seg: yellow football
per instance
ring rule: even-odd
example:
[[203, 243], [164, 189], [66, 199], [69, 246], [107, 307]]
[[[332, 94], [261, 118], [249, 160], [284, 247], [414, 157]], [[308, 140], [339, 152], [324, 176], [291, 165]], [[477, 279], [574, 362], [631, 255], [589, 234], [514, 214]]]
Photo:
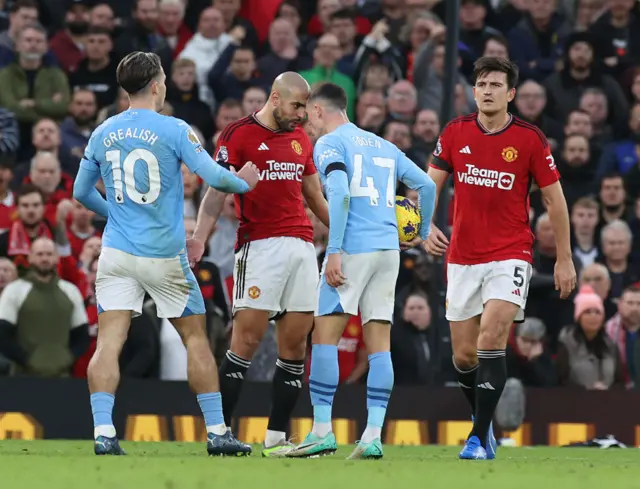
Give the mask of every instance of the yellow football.
[[405, 197], [397, 196], [396, 199], [396, 214], [399, 238], [401, 242], [409, 242], [416, 238], [419, 234], [421, 223], [420, 211], [413, 201]]

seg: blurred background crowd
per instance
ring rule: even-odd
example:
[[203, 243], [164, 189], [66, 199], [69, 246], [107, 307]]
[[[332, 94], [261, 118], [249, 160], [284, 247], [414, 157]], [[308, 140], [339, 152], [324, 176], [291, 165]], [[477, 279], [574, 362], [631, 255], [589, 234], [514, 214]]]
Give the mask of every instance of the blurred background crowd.
[[[425, 168], [440, 131], [445, 58], [445, 0], [149, 0], [103, 2], [97, 0], [0, 0], [0, 354], [0, 370], [4, 375], [67, 376], [83, 377], [96, 343], [97, 313], [93, 287], [104, 222], [72, 200], [73, 180], [92, 129], [104, 119], [127, 109], [127, 98], [117, 86], [115, 72], [119, 58], [134, 50], [154, 51], [161, 57], [167, 76], [167, 101], [163, 113], [184, 119], [193, 126], [210, 152], [226, 125], [263, 107], [275, 76], [287, 70], [300, 72], [309, 82], [332, 81], [347, 90], [350, 120], [398, 145], [418, 166]], [[640, 7], [636, 0], [461, 0], [457, 74], [455, 82], [455, 113], [460, 116], [475, 111], [471, 74], [474, 60], [483, 55], [510, 57], [519, 65], [521, 78], [511, 112], [541, 128], [551, 143], [570, 208], [574, 257], [581, 287], [568, 302], [560, 300], [553, 284], [555, 237], [538, 192], [532, 188], [531, 226], [537, 238], [526, 322], [514, 326], [508, 349], [509, 375], [529, 386], [571, 385], [589, 389], [633, 388], [640, 374], [640, 240], [640, 166]], [[397, 285], [397, 313], [390, 333], [397, 385], [443, 385], [453, 381], [448, 327], [435, 321], [432, 312], [441, 306], [439, 269], [419, 247], [404, 248]], [[195, 271], [207, 303], [207, 325], [213, 350], [220, 359], [228, 346], [236, 217], [232, 197], [228, 199], [202, 262]], [[186, 352], [170, 323], [158, 319], [150, 299], [141, 318], [135, 318], [120, 361], [123, 377], [186, 380]], [[367, 365], [359, 319], [353, 318], [340, 341], [340, 380], [348, 384], [366, 379]], [[250, 369], [251, 380], [270, 380], [277, 356], [272, 326]], [[203, 189], [200, 179], [183, 168], [185, 228], [192, 232]], [[311, 215], [319, 261], [323, 258], [328, 231]]]

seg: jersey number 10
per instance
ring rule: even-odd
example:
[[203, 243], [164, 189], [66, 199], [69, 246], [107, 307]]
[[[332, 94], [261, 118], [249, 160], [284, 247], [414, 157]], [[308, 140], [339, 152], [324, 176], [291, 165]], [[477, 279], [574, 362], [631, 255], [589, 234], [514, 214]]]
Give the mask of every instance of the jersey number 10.
[[[354, 168], [352, 177], [350, 181], [350, 193], [351, 197], [369, 197], [371, 206], [379, 206], [380, 193], [374, 184], [374, 180], [372, 176], [365, 176], [366, 185], [362, 185], [363, 167], [363, 154], [354, 154]], [[375, 165], [389, 170], [385, 193], [386, 207], [394, 207], [395, 203], [395, 181], [396, 175], [394, 159], [381, 157], [372, 157], [372, 160]]]
[[[115, 199], [118, 204], [124, 203], [124, 191], [125, 187], [128, 196], [133, 202], [146, 205], [155, 202], [159, 196], [161, 188], [161, 180], [158, 160], [154, 154], [145, 149], [136, 149], [127, 154], [122, 163], [121, 158], [121, 150], [112, 150], [105, 153], [106, 160], [112, 165], [113, 182], [115, 193]], [[136, 186], [134, 171], [135, 163], [140, 160], [146, 163], [148, 174], [148, 191], [144, 193], [139, 192]], [[123, 183], [123, 172], [124, 174], [124, 186]]]

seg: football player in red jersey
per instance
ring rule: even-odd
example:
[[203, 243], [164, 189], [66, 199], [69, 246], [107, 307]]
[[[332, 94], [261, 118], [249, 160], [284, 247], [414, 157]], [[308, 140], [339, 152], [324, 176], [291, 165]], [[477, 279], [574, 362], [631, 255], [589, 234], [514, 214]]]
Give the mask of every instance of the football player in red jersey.
[[[229, 125], [219, 137], [214, 157], [220, 163], [239, 169], [247, 162], [253, 162], [261, 175], [257, 188], [234, 201], [239, 222], [234, 273], [233, 312], [234, 316], [231, 345], [220, 368], [221, 390], [225, 419], [229, 424], [240, 393], [244, 377], [257, 347], [266, 332], [269, 319], [276, 318], [279, 359], [273, 381], [272, 406], [262, 456], [282, 457], [294, 446], [287, 441], [286, 431], [302, 385], [307, 337], [312, 327], [316, 288], [319, 275], [313, 239], [313, 228], [306, 214], [303, 197], [314, 214], [328, 227], [328, 208], [312, 158], [313, 147], [302, 125], [306, 118], [306, 104], [310, 89], [306, 81], [295, 72], [286, 72], [276, 78], [266, 105], [259, 111]], [[190, 261], [197, 261], [220, 213], [225, 194], [209, 188], [201, 205], [193, 239], [188, 241]]]
[[555, 285], [562, 298], [567, 298], [575, 286], [576, 274], [572, 259], [568, 211], [555, 163], [546, 138], [539, 129], [508, 113], [508, 103], [514, 99], [518, 76], [517, 66], [504, 58], [484, 57], [476, 61], [474, 94], [479, 112], [452, 120], [443, 130], [436, 146], [428, 173], [437, 184], [438, 192], [442, 189], [449, 175], [453, 175], [456, 202], [450, 243], [442, 232], [433, 225], [425, 247], [433, 255], [448, 254], [447, 318], [450, 322], [454, 364], [458, 374], [458, 381], [472, 408], [474, 424], [460, 459], [491, 459], [495, 457], [496, 444], [491, 422], [506, 381], [505, 347], [513, 320], [522, 320], [532, 271], [533, 236], [529, 222], [529, 192], [532, 178], [540, 189], [555, 232], [557, 247]]

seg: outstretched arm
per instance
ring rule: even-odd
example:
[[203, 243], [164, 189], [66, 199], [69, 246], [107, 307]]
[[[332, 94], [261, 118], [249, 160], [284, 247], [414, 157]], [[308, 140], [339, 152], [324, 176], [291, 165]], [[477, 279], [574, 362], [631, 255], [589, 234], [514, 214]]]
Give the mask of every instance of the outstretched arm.
[[399, 157], [398, 177], [408, 188], [418, 191], [420, 212], [422, 223], [420, 227], [420, 237], [424, 241], [429, 235], [436, 202], [436, 185], [429, 175], [422, 170], [404, 155], [401, 151]]

